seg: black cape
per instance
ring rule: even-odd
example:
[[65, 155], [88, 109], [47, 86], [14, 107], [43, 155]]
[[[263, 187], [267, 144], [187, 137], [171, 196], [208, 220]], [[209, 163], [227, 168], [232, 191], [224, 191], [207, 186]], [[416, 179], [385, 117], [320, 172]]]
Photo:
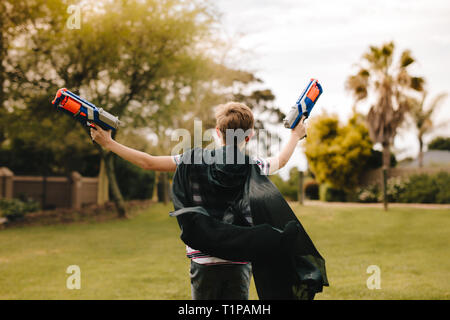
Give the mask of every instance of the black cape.
[[[256, 287], [259, 299], [312, 299], [315, 293], [322, 291], [323, 286], [329, 286], [325, 268], [325, 261], [316, 249], [310, 238], [293, 212], [279, 191], [266, 176], [261, 174], [258, 165], [250, 161], [248, 157], [244, 156], [245, 164], [228, 164], [226, 160], [231, 150], [236, 154], [242, 155], [236, 148], [224, 147], [214, 150], [194, 149], [183, 154], [181, 164], [178, 165], [173, 181], [172, 196], [175, 211], [170, 213], [171, 216], [176, 216], [181, 230], [181, 238], [184, 243], [191, 247], [213, 256], [228, 260], [251, 262]], [[201, 206], [195, 205], [193, 190], [193, 181], [200, 182], [200, 192], [206, 203]], [[217, 207], [234, 214], [232, 223], [226, 222], [217, 215]], [[254, 225], [248, 224], [242, 212], [250, 212]], [[227, 197], [233, 201], [222, 201]], [[228, 209], [223, 206], [224, 202]]]

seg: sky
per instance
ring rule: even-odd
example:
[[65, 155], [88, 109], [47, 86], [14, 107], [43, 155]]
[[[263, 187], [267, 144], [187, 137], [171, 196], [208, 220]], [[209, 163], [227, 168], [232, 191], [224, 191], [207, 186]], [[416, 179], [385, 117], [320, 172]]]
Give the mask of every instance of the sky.
[[[337, 113], [343, 122], [350, 116], [354, 100], [344, 87], [346, 78], [356, 70], [355, 64], [359, 62], [364, 52], [372, 45], [378, 46], [389, 41], [394, 41], [398, 56], [404, 49], [410, 49], [417, 62], [411, 69], [411, 74], [425, 77], [430, 98], [442, 92], [450, 93], [450, 1], [446, 0], [344, 0], [338, 1], [328, 0], [314, 1], [292, 0], [215, 0], [216, 7], [221, 14], [221, 23], [227, 37], [234, 40], [236, 56], [232, 63], [243, 69], [253, 71], [276, 96], [276, 104], [285, 114], [296, 100], [310, 78], [316, 78], [321, 82], [324, 91], [311, 115], [313, 117], [326, 111]], [[394, 142], [394, 150], [400, 159], [409, 156], [416, 157], [419, 147], [412, 129], [402, 129]], [[436, 122], [445, 125], [425, 139], [426, 143], [438, 135], [450, 136], [450, 115], [450, 96], [441, 106], [434, 118]], [[296, 151], [295, 157], [281, 173], [283, 177], [293, 165], [305, 171], [307, 164], [302, 151]], [[369, 102], [358, 106], [358, 110], [366, 114], [370, 106]], [[283, 133], [283, 138], [288, 138], [288, 129], [280, 129]]]

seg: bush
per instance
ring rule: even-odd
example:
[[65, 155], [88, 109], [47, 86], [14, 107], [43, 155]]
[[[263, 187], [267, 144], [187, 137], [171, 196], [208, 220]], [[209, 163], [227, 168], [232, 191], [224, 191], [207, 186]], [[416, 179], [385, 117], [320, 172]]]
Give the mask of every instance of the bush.
[[324, 184], [320, 186], [320, 200], [330, 202], [343, 202], [347, 201], [347, 193], [343, 190], [337, 189], [330, 187], [328, 184]]
[[0, 199], [0, 216], [6, 217], [9, 221], [13, 221], [22, 219], [27, 213], [37, 211], [40, 209], [39, 203], [30, 200], [22, 201], [18, 199]]
[[[371, 154], [369, 158], [366, 163], [365, 168], [366, 170], [375, 169], [382, 167], [382, 160], [383, 162], [382, 156], [382, 152], [377, 150], [371, 149]], [[392, 168], [397, 166], [397, 161], [394, 153], [390, 152], [390, 167]]]
[[272, 182], [278, 189], [283, 196], [284, 197], [288, 200], [293, 201], [297, 201], [298, 199], [298, 179], [294, 179], [294, 177], [290, 175], [290, 179], [288, 181], [284, 181], [279, 175], [271, 175], [269, 177]]
[[377, 184], [369, 186], [362, 188], [360, 188], [357, 192], [357, 200], [358, 202], [367, 203], [372, 203], [381, 201], [381, 193], [380, 188]]
[[450, 203], [450, 174], [446, 172], [440, 172], [437, 174], [432, 175], [420, 174], [410, 176], [408, 180], [405, 182], [404, 189], [398, 196], [398, 202], [415, 203], [442, 203], [440, 204]]
[[306, 183], [304, 187], [304, 192], [306, 197], [311, 200], [318, 200], [319, 198], [319, 184], [315, 181], [310, 181]]
[[[403, 178], [397, 177], [389, 179], [387, 183], [387, 196], [389, 202], [412, 203], [434, 203], [443, 204], [450, 203], [450, 174], [446, 172], [440, 172], [434, 175], [420, 174], [411, 175], [407, 178]], [[377, 202], [382, 201], [382, 191], [381, 186], [374, 185], [366, 187], [360, 189], [357, 194], [358, 200], [360, 202]]]
[[155, 173], [152, 171], [144, 170], [134, 165], [129, 162], [118, 157], [115, 157], [114, 167], [119, 188], [125, 200], [141, 199], [142, 200], [151, 198], [153, 194], [153, 190], [155, 182]]
[[443, 150], [450, 151], [450, 137], [437, 137], [431, 141], [428, 146], [428, 149], [431, 150]]
[[[408, 184], [409, 180], [409, 178], [394, 177], [387, 180], [387, 188], [386, 192], [387, 194], [388, 202], [399, 202], [399, 201], [404, 193]], [[381, 201], [383, 200], [382, 195], [380, 189], [380, 193], [379, 200]]]
[[436, 195], [435, 196], [435, 202], [441, 204], [446, 204], [450, 203], [450, 173], [446, 172], [439, 172], [435, 177], [436, 183], [438, 187], [438, 191]]

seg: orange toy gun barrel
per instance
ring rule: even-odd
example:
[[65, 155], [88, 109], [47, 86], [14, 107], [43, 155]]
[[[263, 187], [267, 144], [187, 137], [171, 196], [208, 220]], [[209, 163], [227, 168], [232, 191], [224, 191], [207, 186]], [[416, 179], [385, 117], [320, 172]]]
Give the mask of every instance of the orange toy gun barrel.
[[95, 105], [71, 92], [65, 88], [58, 89], [58, 91], [52, 103], [57, 109], [63, 111], [63, 112], [72, 116], [86, 126], [93, 127], [93, 122], [106, 130], [116, 130], [122, 123], [119, 119], [101, 108], [97, 108]]

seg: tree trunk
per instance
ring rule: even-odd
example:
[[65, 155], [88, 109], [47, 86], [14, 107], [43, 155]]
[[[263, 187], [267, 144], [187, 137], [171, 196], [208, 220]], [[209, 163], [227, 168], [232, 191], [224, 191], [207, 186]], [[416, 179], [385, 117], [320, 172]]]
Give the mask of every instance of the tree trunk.
[[169, 201], [169, 189], [167, 172], [160, 172], [160, 173], [158, 177], [157, 190], [158, 202], [162, 202], [166, 205]]
[[120, 191], [116, 178], [114, 168], [114, 155], [110, 152], [106, 154], [102, 153], [102, 156], [105, 162], [105, 167], [108, 178], [111, 194], [117, 210], [119, 218], [128, 218], [123, 197]]
[[107, 174], [106, 169], [105, 162], [103, 158], [101, 158], [100, 169], [98, 177], [98, 189], [97, 200], [97, 204], [102, 205], [108, 201], [109, 201], [109, 183]]
[[299, 174], [298, 189], [298, 200], [299, 204], [303, 205], [304, 201], [304, 172], [299, 170]]
[[382, 162], [383, 168], [389, 169], [390, 167], [391, 158], [390, 151], [390, 147], [389, 143], [383, 143], [382, 146], [383, 147], [382, 154]]
[[423, 141], [422, 137], [419, 136], [419, 147], [418, 164], [421, 169], [423, 166]]
[[390, 147], [389, 143], [384, 143], [382, 144], [383, 148], [383, 154], [382, 152], [383, 160], [382, 174], [383, 194], [383, 200], [384, 210], [387, 211], [388, 209], [387, 187], [387, 179], [390, 166]]
[[[3, 61], [5, 60], [6, 54], [6, 50], [7, 46], [3, 31], [4, 28], [2, 19], [0, 19], [0, 117], [3, 112], [4, 112], [5, 92], [4, 88], [5, 82], [5, 69], [3, 65]], [[2, 125], [3, 128], [0, 128], [0, 145], [2, 144], [5, 139], [5, 129]], [[1, 9], [5, 11], [4, 5], [1, 5]]]

